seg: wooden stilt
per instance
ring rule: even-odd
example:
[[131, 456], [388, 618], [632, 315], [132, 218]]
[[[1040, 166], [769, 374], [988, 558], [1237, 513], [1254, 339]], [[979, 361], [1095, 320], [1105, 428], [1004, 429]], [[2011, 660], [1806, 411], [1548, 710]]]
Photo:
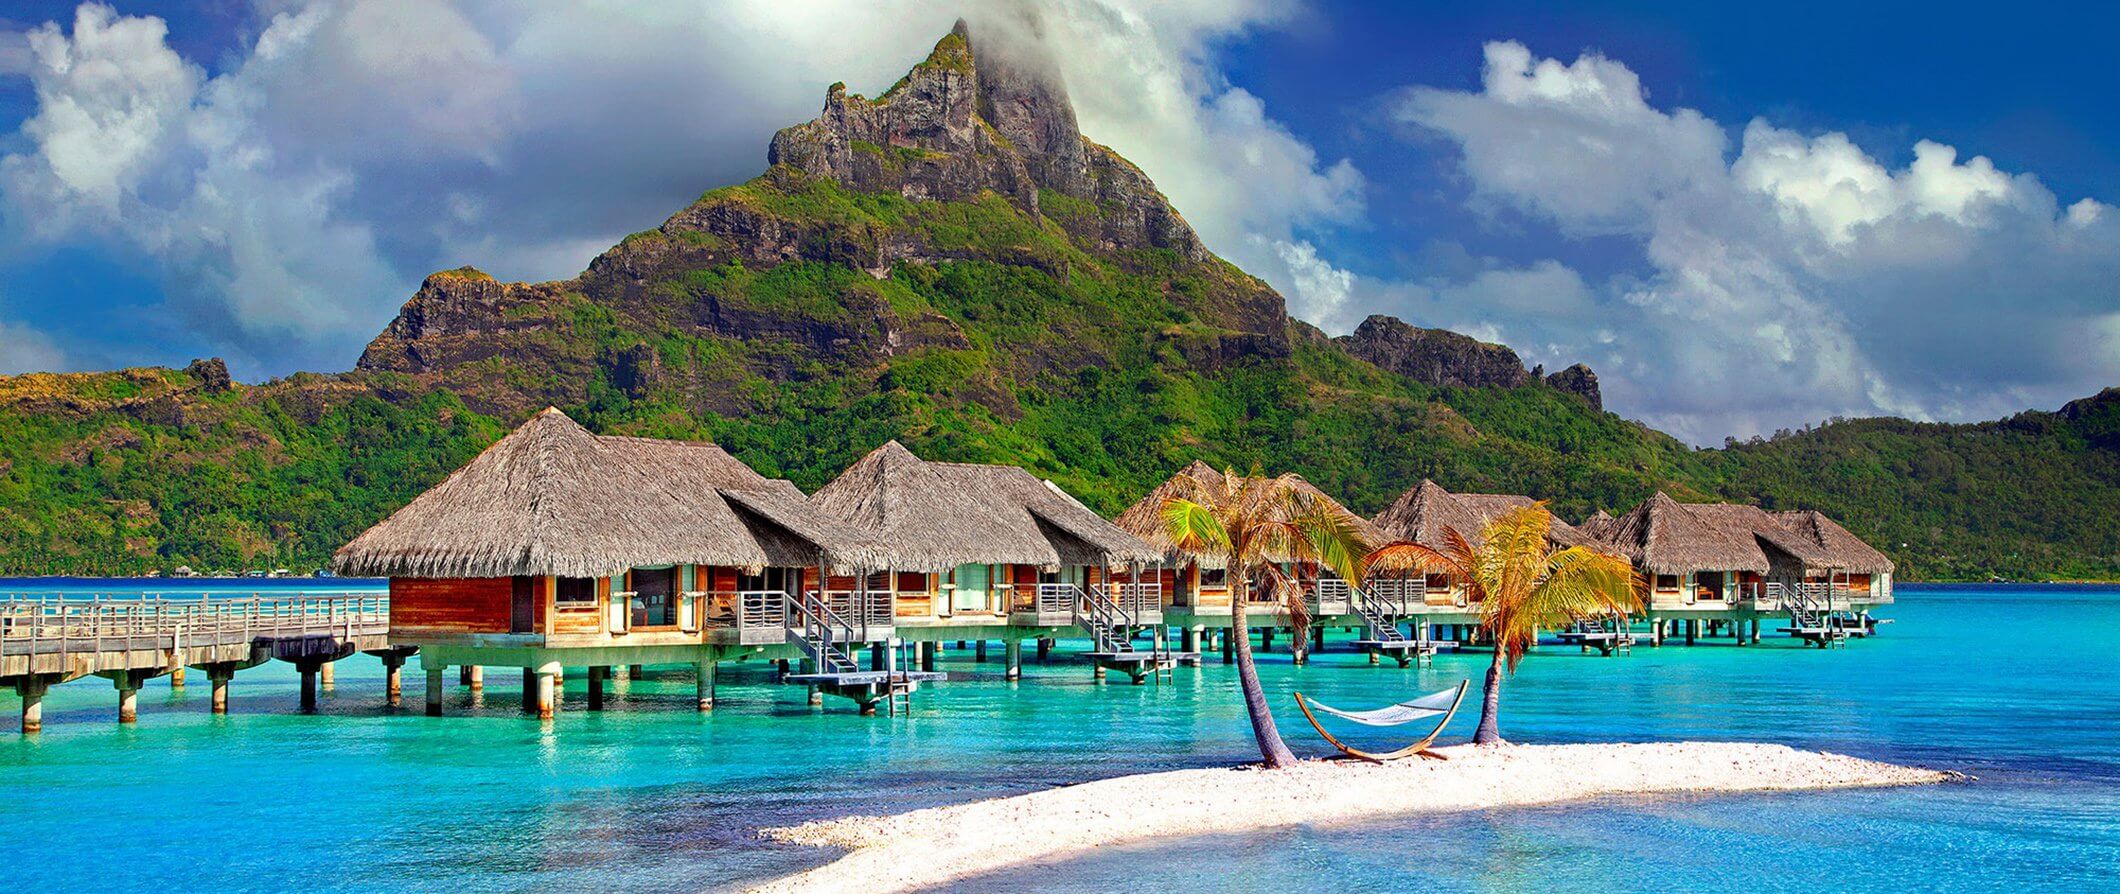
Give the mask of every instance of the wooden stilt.
[[698, 661], [695, 666], [696, 676], [696, 694], [698, 710], [703, 712], [712, 711], [714, 707], [717, 662], [711, 661]]
[[182, 666], [178, 666], [169, 674], [170, 685], [172, 689], [181, 689], [185, 688], [186, 682], [186, 668]]
[[21, 699], [21, 732], [27, 736], [41, 732], [43, 708], [42, 703], [48, 687], [48, 682], [41, 677], [30, 675], [17, 681], [14, 688]]
[[426, 667], [426, 698], [425, 713], [429, 716], [437, 717], [442, 716], [443, 708], [444, 676], [446, 668], [442, 666]]
[[319, 664], [317, 672], [317, 684], [324, 689], [335, 689], [335, 664], [330, 661], [324, 661]]
[[215, 715], [226, 715], [228, 711], [228, 702], [229, 688], [234, 671], [232, 667], [209, 667], [208, 671], [211, 693], [211, 713]]
[[299, 708], [304, 713], [314, 712], [317, 708], [318, 700], [319, 677], [323, 668], [328, 667], [328, 663], [312, 660], [305, 660], [298, 663], [300, 682]]
[[401, 654], [387, 654], [381, 658], [386, 670], [386, 704], [393, 708], [401, 706], [402, 701], [401, 684], [401, 670], [405, 659]]
[[537, 691], [539, 683], [539, 675], [534, 668], [526, 667], [522, 671], [522, 709], [524, 713], [537, 713], [540, 708]]
[[553, 720], [556, 712], [556, 687], [558, 676], [556, 668], [548, 668], [535, 672], [536, 712], [540, 720]]
[[982, 639], [976, 642], [975, 651], [975, 662], [980, 663], [985, 663], [988, 659], [988, 646], [987, 641]]
[[1022, 673], [1022, 644], [1020, 640], [1011, 639], [1006, 641], [1004, 645], [1005, 679], [1012, 680], [1020, 680]]
[[593, 666], [587, 667], [587, 709], [591, 711], [601, 711], [604, 707], [604, 682], [609, 673], [609, 668], [605, 666]]
[[119, 672], [113, 681], [119, 697], [118, 720], [119, 724], [131, 724], [137, 722], [137, 697], [140, 681], [130, 672]]

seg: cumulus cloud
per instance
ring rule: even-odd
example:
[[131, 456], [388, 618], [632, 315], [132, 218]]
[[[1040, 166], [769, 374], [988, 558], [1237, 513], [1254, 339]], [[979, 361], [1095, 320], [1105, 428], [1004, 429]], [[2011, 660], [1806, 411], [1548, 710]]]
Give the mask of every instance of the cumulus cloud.
[[[878, 94], [928, 51], [962, 7], [938, 1], [591, 4], [502, 0], [261, 2], [256, 38], [209, 68], [170, 49], [164, 22], [85, 3], [70, 22], [29, 29], [22, 61], [39, 101], [12, 154], [0, 160], [0, 199], [17, 264], [59, 246], [89, 241], [118, 260], [159, 270], [169, 311], [252, 374], [343, 367], [428, 271], [470, 262], [508, 279], [568, 277], [623, 234], [652, 225], [702, 191], [757, 174], [772, 130], [814, 116], [831, 81]], [[1289, 7], [1260, 0], [1059, 0], [973, 6], [973, 29], [1016, 29], [1050, 45], [1087, 133], [1141, 163], [1210, 244], [1288, 288], [1299, 282], [1281, 258], [1309, 229], [1358, 217], [1364, 181], [1348, 161], [1327, 162], [1272, 118], [1257, 97], [1229, 85], [1211, 61], [1218, 41], [1285, 21]], [[0, 66], [14, 58], [0, 39]]]
[[1461, 326], [1487, 325], [1534, 358], [1555, 362], [1580, 358], [1597, 364], [1613, 404], [1702, 443], [1838, 415], [1890, 414], [1947, 419], [1991, 417], [2030, 405], [2051, 405], [2120, 379], [2109, 322], [2120, 303], [2120, 227], [2105, 204], [2087, 198], [2066, 207], [2032, 175], [2003, 172], [1988, 159], [1923, 139], [1901, 168], [1880, 160], [1839, 132], [1807, 135], [1756, 118], [1744, 127], [1733, 156], [1728, 130], [1694, 110], [1657, 108], [1636, 75], [1619, 61], [1588, 53], [1572, 63], [1536, 58], [1523, 44], [1503, 42], [1488, 45], [1481, 87], [1474, 92], [1412, 87], [1393, 99], [1397, 118], [1425, 134], [1441, 134], [1460, 148], [1472, 205], [1496, 216], [1542, 222], [1564, 239], [1618, 237], [1639, 249], [1631, 272], [1591, 284], [1553, 261], [1489, 259], [1496, 271], [1445, 282], [1355, 284], [1361, 300], [1433, 312]]

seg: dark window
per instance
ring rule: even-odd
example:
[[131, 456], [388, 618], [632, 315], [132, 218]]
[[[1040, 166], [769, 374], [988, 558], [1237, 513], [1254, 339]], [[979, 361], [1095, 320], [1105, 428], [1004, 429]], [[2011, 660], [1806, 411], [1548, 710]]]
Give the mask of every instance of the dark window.
[[1227, 569], [1202, 567], [1200, 571], [1200, 586], [1204, 588], [1218, 588], [1227, 586]]
[[1659, 574], [1656, 578], [1656, 588], [1659, 590], [1677, 590], [1679, 586], [1679, 579], [1677, 575]]
[[536, 598], [536, 584], [539, 579], [525, 576], [512, 577], [511, 623], [510, 632], [519, 633], [535, 633]]
[[765, 568], [758, 574], [741, 573], [738, 578], [738, 590], [743, 591], [769, 591], [788, 592], [790, 579], [787, 568]]
[[676, 585], [677, 569], [672, 567], [657, 569], [635, 569], [632, 574], [633, 595], [631, 602], [632, 627], [671, 627], [676, 625]]
[[597, 583], [595, 578], [578, 578], [560, 577], [556, 583], [556, 600], [560, 605], [571, 606], [594, 605], [597, 597]]

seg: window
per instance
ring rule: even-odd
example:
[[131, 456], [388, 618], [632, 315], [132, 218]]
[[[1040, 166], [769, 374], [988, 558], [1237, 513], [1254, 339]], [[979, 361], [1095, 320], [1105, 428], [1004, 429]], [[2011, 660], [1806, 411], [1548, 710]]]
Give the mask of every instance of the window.
[[631, 573], [633, 596], [630, 603], [631, 626], [636, 628], [677, 626], [677, 569], [673, 567], [650, 569], [635, 568]]
[[1204, 588], [1222, 588], [1227, 586], [1227, 569], [1202, 567], [1200, 571], [1200, 586]]
[[579, 607], [593, 605], [597, 600], [597, 583], [595, 578], [581, 578], [561, 577], [556, 580], [555, 599], [560, 607]]
[[1655, 586], [1658, 591], [1676, 591], [1679, 587], [1679, 579], [1677, 575], [1673, 574], [1660, 574], [1656, 576]]

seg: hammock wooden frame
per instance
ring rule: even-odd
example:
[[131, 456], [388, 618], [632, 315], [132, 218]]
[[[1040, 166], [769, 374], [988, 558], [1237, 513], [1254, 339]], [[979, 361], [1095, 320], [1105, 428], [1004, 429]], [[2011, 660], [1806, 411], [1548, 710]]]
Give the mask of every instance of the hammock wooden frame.
[[1376, 763], [1383, 763], [1416, 756], [1430, 759], [1447, 760], [1446, 756], [1430, 750], [1434, 742], [1454, 716], [1461, 704], [1469, 687], [1469, 680], [1460, 681], [1450, 707], [1437, 724], [1426, 736], [1407, 746], [1390, 752], [1376, 753], [1365, 751], [1348, 746], [1326, 730], [1311, 711], [1309, 701], [1299, 692], [1294, 693], [1295, 700], [1305, 717], [1322, 738], [1338, 750], [1351, 757]]

